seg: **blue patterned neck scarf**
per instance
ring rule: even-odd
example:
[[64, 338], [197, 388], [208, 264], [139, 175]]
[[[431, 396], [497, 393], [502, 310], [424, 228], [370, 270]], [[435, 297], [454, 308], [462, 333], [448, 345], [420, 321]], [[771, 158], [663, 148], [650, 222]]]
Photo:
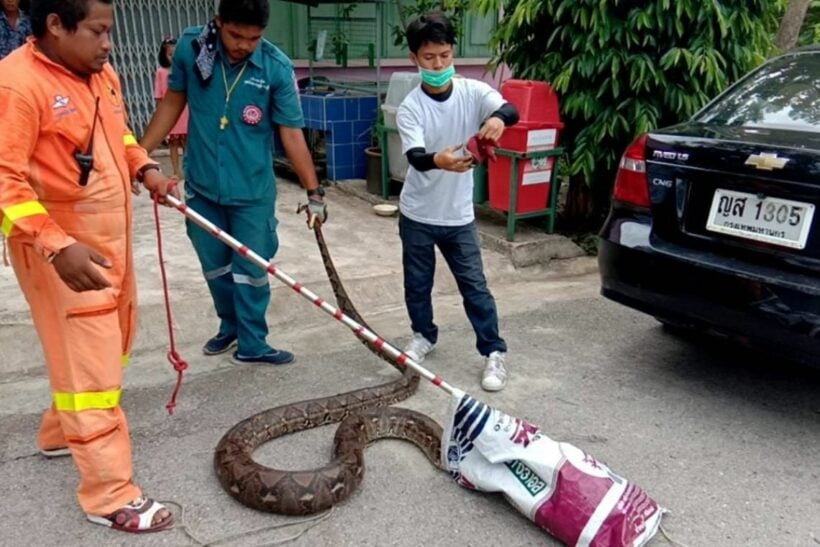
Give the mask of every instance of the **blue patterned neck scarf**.
[[213, 74], [213, 70], [216, 59], [216, 55], [219, 36], [215, 20], [211, 20], [203, 29], [200, 35], [196, 38], [192, 44], [196, 57], [195, 66], [194, 70], [200, 81], [203, 86], [208, 85]]

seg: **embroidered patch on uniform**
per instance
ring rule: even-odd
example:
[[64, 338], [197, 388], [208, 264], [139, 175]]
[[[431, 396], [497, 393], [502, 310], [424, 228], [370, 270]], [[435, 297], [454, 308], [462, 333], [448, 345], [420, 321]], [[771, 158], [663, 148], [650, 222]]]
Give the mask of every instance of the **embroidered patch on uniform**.
[[70, 98], [65, 96], [60, 95], [56, 95], [54, 104], [52, 106], [53, 109], [58, 109], [63, 108], [68, 106], [70, 102]]
[[251, 77], [246, 79], [242, 82], [244, 86], [245, 85], [251, 86], [260, 90], [267, 93], [270, 89], [270, 87], [264, 79], [253, 77]]
[[108, 96], [113, 106], [117, 107], [120, 106], [120, 102], [119, 97], [115, 89], [110, 85], [108, 85]]
[[253, 105], [247, 105], [244, 109], [242, 114], [242, 118], [245, 123], [249, 125], [258, 125], [262, 120], [263, 113], [260, 107]]

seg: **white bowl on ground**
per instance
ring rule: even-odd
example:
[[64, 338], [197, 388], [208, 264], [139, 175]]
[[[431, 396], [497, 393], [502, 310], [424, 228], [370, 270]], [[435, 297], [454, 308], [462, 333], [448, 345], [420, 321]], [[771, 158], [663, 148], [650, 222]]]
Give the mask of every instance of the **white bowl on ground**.
[[373, 206], [374, 212], [378, 215], [387, 217], [395, 215], [398, 211], [398, 207], [394, 205], [390, 204], [377, 204]]

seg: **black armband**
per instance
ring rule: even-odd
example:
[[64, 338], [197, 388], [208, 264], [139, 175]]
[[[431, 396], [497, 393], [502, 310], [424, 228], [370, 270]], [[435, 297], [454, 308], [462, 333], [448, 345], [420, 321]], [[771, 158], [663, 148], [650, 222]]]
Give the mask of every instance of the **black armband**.
[[520, 117], [516, 107], [510, 103], [505, 103], [489, 117], [495, 117], [501, 119], [507, 127], [514, 125], [519, 121]]
[[434, 159], [435, 153], [427, 153], [425, 148], [420, 147], [410, 149], [406, 152], [406, 156], [410, 164], [415, 169], [420, 172], [428, 171], [437, 168]]

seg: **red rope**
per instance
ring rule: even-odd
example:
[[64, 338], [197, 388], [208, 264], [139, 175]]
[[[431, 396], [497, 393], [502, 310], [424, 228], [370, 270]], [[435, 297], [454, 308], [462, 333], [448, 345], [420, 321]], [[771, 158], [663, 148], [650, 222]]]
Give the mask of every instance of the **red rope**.
[[159, 197], [155, 192], [153, 195], [153, 205], [156, 229], [159, 262], [163, 287], [164, 299], [170, 344], [170, 349], [167, 355], [169, 361], [178, 375], [175, 387], [173, 391], [170, 399], [166, 406], [170, 415], [172, 415], [176, 406], [176, 399], [181, 387], [183, 376], [183, 372], [188, 368], [188, 364], [179, 354], [176, 350], [172, 313], [163, 253], [162, 240], [159, 211]]

